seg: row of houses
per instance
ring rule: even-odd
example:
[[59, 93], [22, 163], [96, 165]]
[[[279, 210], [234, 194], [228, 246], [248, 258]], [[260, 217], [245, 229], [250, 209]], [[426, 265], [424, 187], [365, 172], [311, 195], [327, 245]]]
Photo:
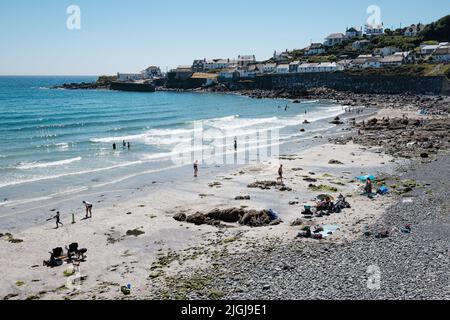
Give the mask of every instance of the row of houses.
[[217, 71], [225, 69], [233, 68], [238, 67], [243, 67], [256, 63], [256, 59], [255, 55], [239, 55], [237, 59], [213, 59], [209, 60], [205, 59], [195, 60], [192, 65], [192, 70], [195, 72], [202, 72]]
[[420, 47], [420, 52], [423, 57], [427, 57], [431, 58], [432, 61], [443, 62], [450, 62], [450, 43], [448, 42], [442, 42], [444, 43], [434, 44], [433, 45], [427, 44], [422, 44]]

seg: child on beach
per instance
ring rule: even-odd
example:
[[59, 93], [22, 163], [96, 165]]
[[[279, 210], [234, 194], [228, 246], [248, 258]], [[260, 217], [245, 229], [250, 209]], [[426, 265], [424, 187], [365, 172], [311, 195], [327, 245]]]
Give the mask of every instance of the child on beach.
[[194, 166], [193, 164], [194, 170], [194, 177], [197, 178], [198, 176], [198, 161], [195, 161]]
[[278, 172], [278, 176], [277, 181], [281, 182], [282, 184], [283, 182], [283, 165], [280, 165]]
[[60, 224], [62, 227], [63, 225], [60, 221], [60, 213], [59, 210], [56, 214], [56, 216], [50, 219], [55, 219], [56, 221], [56, 229], [58, 229]]
[[89, 203], [90, 202], [83, 201], [84, 206], [85, 204], [86, 212], [86, 217], [85, 217], [86, 219], [91, 218], [92, 218], [92, 212], [93, 204]]

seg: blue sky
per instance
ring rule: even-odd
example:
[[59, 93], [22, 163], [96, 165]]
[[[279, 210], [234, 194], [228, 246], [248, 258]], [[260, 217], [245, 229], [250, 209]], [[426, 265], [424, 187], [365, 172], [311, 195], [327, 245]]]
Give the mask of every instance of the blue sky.
[[[450, 13], [450, 0], [421, 1], [411, 0], [342, 0], [338, 1], [324, 0], [317, 1], [305, 0], [229, 0], [225, 1], [211, 0], [127, 0], [0, 0], [0, 75], [89, 75], [112, 74], [118, 72], [137, 72], [149, 65], [159, 65], [164, 68], [191, 63], [194, 58], [234, 57], [240, 54], [254, 54], [261, 60], [270, 57], [274, 50], [301, 48], [312, 42], [322, 42], [324, 37], [333, 32], [344, 32], [347, 26], [363, 26], [368, 17], [366, 10], [369, 5], [378, 5], [381, 9], [382, 19], [386, 27], [397, 27], [419, 22], [428, 23]], [[65, 11], [69, 5], [78, 5], [81, 9], [81, 30], [69, 31], [66, 26], [68, 15]]]

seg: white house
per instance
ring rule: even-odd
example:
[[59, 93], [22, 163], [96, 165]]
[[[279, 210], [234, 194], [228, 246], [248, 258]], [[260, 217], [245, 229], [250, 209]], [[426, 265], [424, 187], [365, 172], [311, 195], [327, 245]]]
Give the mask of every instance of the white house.
[[237, 63], [236, 62], [235, 60], [227, 59], [214, 59], [212, 60], [207, 60], [204, 65], [204, 70], [206, 71], [215, 70], [219, 70], [232, 67], [233, 66]]
[[446, 62], [450, 62], [450, 46], [443, 46], [437, 49], [436, 49], [432, 55], [432, 57], [433, 61]]
[[218, 77], [222, 79], [228, 80], [232, 80], [240, 76], [239, 75], [239, 74], [235, 68], [227, 68], [229, 69], [224, 69], [220, 71]]
[[143, 80], [143, 74], [139, 73], [117, 73], [117, 77], [118, 81], [126, 82], [133, 81]]
[[298, 72], [301, 73], [308, 73], [317, 72], [317, 68], [319, 65], [319, 63], [304, 63], [299, 66], [298, 67]]
[[396, 47], [392, 46], [388, 46], [383, 48], [378, 48], [374, 50], [374, 54], [376, 55], [387, 56], [392, 55], [395, 53], [400, 51], [400, 49]]
[[376, 57], [364, 55], [360, 55], [359, 57], [353, 60], [350, 66], [353, 69], [366, 69], [370, 68], [377, 69], [381, 67], [381, 63], [380, 62], [381, 57]]
[[277, 70], [276, 69], [277, 64], [275, 63], [267, 63], [262, 65], [262, 69], [263, 73], [273, 73]]
[[322, 63], [304, 63], [298, 66], [298, 72], [301, 73], [319, 73], [328, 72], [343, 71], [344, 67], [333, 62], [333, 63], [329, 62], [326, 62]]
[[376, 36], [383, 35], [384, 33], [384, 25], [382, 24], [380, 25], [366, 25], [365, 28], [365, 34], [370, 37], [372, 36]]
[[341, 33], [334, 33], [325, 38], [325, 40], [324, 45], [330, 47], [340, 44], [345, 40], [345, 35]]
[[416, 25], [414, 24], [406, 28], [406, 30], [404, 33], [405, 36], [409, 37], [413, 37], [417, 36], [420, 32], [424, 30], [425, 27], [426, 26], [420, 23]]
[[344, 69], [343, 67], [334, 62], [323, 62], [325, 63], [320, 63], [318, 67], [317, 66], [318, 71], [316, 72], [330, 72], [343, 71]]
[[350, 69], [351, 69], [352, 64], [352, 60], [350, 59], [344, 59], [337, 62], [337, 64], [338, 66], [342, 67], [343, 70]]
[[309, 56], [314, 55], [319, 55], [324, 53], [325, 52], [325, 48], [322, 44], [318, 43], [313, 43], [308, 47], [304, 49], [305, 53], [305, 55]]
[[277, 65], [276, 69], [276, 73], [279, 74], [285, 74], [289, 73], [290, 67], [289, 69], [289, 64], [281, 64]]
[[302, 63], [299, 61], [294, 61], [289, 64], [289, 72], [292, 73], [296, 73], [298, 70], [298, 66]]
[[403, 55], [399, 54], [400, 55], [391, 55], [385, 56], [379, 59], [379, 60], [381, 67], [389, 67], [398, 66], [402, 65], [405, 61], [405, 59]]
[[421, 54], [426, 55], [430, 55], [441, 46], [439, 45], [421, 45]]
[[156, 66], [151, 66], [145, 69], [146, 70], [141, 71], [141, 73], [144, 79], [150, 79], [159, 78], [163, 76], [163, 75], [160, 68]]
[[362, 31], [358, 31], [356, 28], [352, 27], [351, 28], [347, 28], [345, 36], [347, 37], [345, 38], [351, 39], [357, 37], [361, 37], [362, 35]]
[[239, 55], [237, 60], [237, 64], [240, 66], [246, 66], [250, 64], [256, 63], [256, 59], [255, 55]]
[[370, 41], [366, 40], [359, 40], [361, 41], [356, 41], [352, 44], [352, 48], [355, 50], [359, 50], [362, 49], [370, 44]]

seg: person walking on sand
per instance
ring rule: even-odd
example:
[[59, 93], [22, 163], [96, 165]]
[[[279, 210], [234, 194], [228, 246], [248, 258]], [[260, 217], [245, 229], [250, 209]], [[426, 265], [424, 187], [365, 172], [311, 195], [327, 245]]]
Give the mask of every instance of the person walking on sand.
[[234, 149], [236, 153], [238, 147], [237, 144], [237, 138], [235, 138], [234, 141]]
[[90, 202], [83, 201], [84, 206], [85, 204], [86, 212], [86, 217], [85, 217], [86, 219], [91, 218], [92, 218], [92, 212], [93, 204], [89, 203]]
[[283, 165], [281, 164], [278, 171], [278, 176], [277, 181], [279, 181], [279, 182], [283, 183]]
[[195, 161], [194, 166], [193, 164], [194, 172], [194, 177], [197, 178], [198, 176], [198, 161]]
[[64, 226], [61, 222], [60, 219], [60, 214], [59, 210], [56, 214], [56, 215], [53, 219], [57, 220], [56, 221], [56, 229], [60, 228], [59, 227], [59, 225]]

